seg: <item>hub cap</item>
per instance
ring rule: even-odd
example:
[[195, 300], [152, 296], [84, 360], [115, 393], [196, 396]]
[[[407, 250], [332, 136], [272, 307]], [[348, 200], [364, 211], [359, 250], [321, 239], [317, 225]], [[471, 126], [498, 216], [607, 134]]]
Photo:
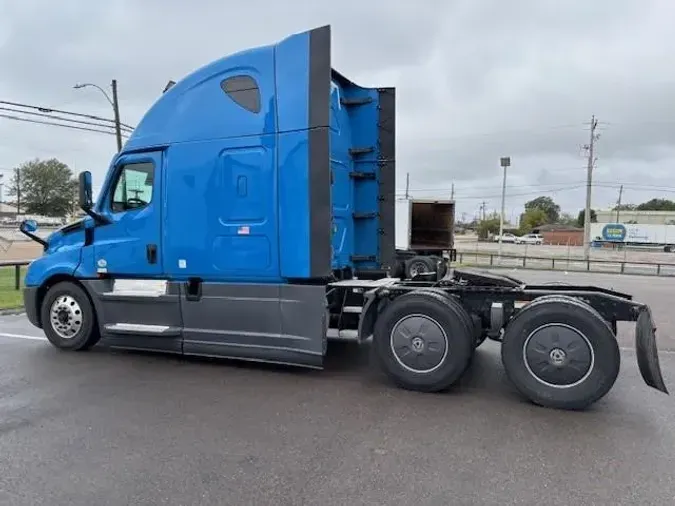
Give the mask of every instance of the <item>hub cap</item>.
[[407, 370], [418, 373], [429, 373], [441, 366], [448, 353], [448, 341], [446, 333], [438, 322], [426, 315], [416, 314], [407, 316], [398, 321], [392, 330], [390, 342], [393, 355], [400, 366]]
[[422, 262], [416, 262], [411, 265], [410, 269], [410, 273], [411, 277], [414, 277], [420, 274], [428, 272], [428, 270], [426, 266], [427, 265]]
[[568, 388], [581, 383], [590, 375], [594, 364], [594, 355], [592, 346], [586, 337], [580, 331], [569, 325], [558, 323], [554, 323], [541, 326], [533, 331], [525, 341], [523, 349], [523, 358], [528, 372], [540, 382], [555, 388]]
[[83, 321], [81, 308], [75, 299], [69, 295], [64, 295], [57, 298], [53, 303], [50, 310], [50, 315], [51, 325], [54, 331], [63, 339], [69, 339], [73, 337], [78, 333], [82, 326]]

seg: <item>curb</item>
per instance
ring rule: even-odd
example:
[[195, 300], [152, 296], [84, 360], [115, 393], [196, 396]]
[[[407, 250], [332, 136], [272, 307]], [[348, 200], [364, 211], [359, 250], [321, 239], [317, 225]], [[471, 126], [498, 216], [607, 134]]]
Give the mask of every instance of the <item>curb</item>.
[[0, 316], [15, 315], [21, 314], [25, 313], [25, 312], [24, 308], [12, 308], [8, 309], [0, 309]]

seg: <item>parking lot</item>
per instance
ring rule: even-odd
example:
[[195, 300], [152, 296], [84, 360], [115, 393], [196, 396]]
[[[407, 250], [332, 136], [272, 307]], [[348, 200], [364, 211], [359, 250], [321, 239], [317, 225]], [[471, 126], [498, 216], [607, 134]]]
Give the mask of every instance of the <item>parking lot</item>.
[[[345, 344], [331, 344], [325, 371], [310, 371], [95, 349], [85, 353], [63, 353], [52, 348], [22, 315], [0, 316], [0, 504], [5, 505], [268, 505], [592, 505], [675, 505], [675, 400], [646, 386], [637, 372], [631, 327], [626, 323], [618, 328], [623, 362], [618, 382], [609, 395], [586, 412], [564, 412], [535, 407], [521, 399], [505, 379], [496, 343], [483, 344], [471, 369], [458, 387], [438, 396], [397, 390], [369, 367], [368, 350]], [[630, 293], [653, 307], [664, 377], [671, 391], [675, 391], [675, 315], [670, 308], [674, 292], [670, 279], [576, 273], [569, 274], [509, 270], [510, 274], [532, 282], [555, 281], [602, 285]]]

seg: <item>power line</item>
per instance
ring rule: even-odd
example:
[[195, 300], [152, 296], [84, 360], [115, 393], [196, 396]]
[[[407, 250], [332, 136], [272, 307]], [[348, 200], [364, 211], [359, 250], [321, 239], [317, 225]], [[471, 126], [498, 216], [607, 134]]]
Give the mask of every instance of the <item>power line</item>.
[[[654, 185], [625, 181], [593, 181], [593, 187], [599, 187], [618, 188], [623, 185], [625, 189], [631, 189], [641, 191], [647, 191], [651, 190], [667, 192], [668, 193], [675, 192], [675, 186]], [[443, 193], [451, 192], [454, 186], [455, 193], [467, 190], [475, 191], [476, 190], [493, 190], [500, 189], [501, 185], [474, 186], [458, 188], [454, 185], [447, 187], [425, 188], [409, 188], [408, 191], [418, 193], [428, 192]], [[586, 180], [575, 180], [573, 181], [562, 181], [551, 183], [543, 183], [520, 185], [528, 188], [539, 188], [564, 185], [570, 185], [585, 184]], [[396, 194], [400, 195], [404, 194], [404, 190], [396, 190]]]
[[[585, 184], [577, 184], [579, 185], [563, 186], [557, 188], [531, 191], [518, 193], [508, 194], [511, 197], [538, 195], [546, 193], [554, 193], [560, 191], [566, 191], [583, 188]], [[487, 195], [482, 194], [480, 195], [475, 195], [455, 197], [455, 201], [487, 199], [494, 199], [501, 198], [501, 194]], [[400, 193], [396, 193], [397, 200], [405, 200], [404, 194]], [[409, 197], [414, 199], [414, 196]]]
[[[40, 112], [47, 113], [57, 113], [66, 114], [74, 116], [83, 117], [90, 119], [109, 122], [114, 124], [115, 120], [98, 116], [57, 109], [49, 107], [19, 103], [8, 101], [0, 100], [0, 104], [39, 110]], [[121, 122], [120, 125], [132, 130], [135, 128], [122, 122]]]
[[[74, 119], [54, 115], [45, 113], [29, 111], [22, 111], [18, 109], [7, 107], [0, 107], [0, 110], [41, 117], [52, 118], [50, 119], [75, 123], [106, 128], [113, 128], [113, 126], [94, 122]], [[124, 127], [125, 131], [131, 132], [134, 130]]]
[[[23, 118], [16, 116], [9, 115], [5, 114], [0, 114], [0, 117], [12, 120], [25, 122], [39, 124], [55, 126], [80, 130], [93, 132], [102, 133], [110, 135], [115, 135], [115, 133], [111, 131], [102, 130], [85, 127], [70, 125], [61, 124], [57, 123], [38, 120]], [[124, 137], [128, 137], [128, 135], [123, 135]]]
[[[472, 186], [464, 188], [458, 188], [453, 185], [449, 187], [423, 188], [408, 188], [408, 192], [440, 192], [445, 193], [452, 190], [453, 186], [454, 186], [456, 192], [464, 190], [484, 190], [501, 189], [501, 185], [491, 185], [478, 187], [476, 186]], [[522, 185], [523, 186], [534, 188], [540, 187], [553, 186], [584, 183], [586, 181], [559, 181], [561, 182], [549, 183], [542, 183]], [[404, 190], [397, 190], [401, 194]]]

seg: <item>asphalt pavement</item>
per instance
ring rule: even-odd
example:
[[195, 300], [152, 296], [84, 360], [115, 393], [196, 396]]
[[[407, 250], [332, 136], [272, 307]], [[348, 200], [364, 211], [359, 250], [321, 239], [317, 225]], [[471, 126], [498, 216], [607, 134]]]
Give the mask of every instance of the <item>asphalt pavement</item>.
[[[0, 504], [5, 505], [290, 505], [627, 505], [675, 505], [675, 400], [644, 385], [637, 370], [629, 325], [619, 327], [623, 364], [617, 384], [608, 396], [585, 412], [566, 412], [536, 407], [521, 399], [505, 378], [495, 342], [480, 347], [475, 362], [458, 387], [445, 394], [420, 394], [396, 389], [369, 367], [368, 350], [345, 344], [331, 345], [325, 371], [312, 371], [96, 349], [81, 353], [64, 353], [52, 348], [22, 315], [0, 316]], [[562, 281], [600, 284], [629, 292], [653, 306], [666, 384], [675, 392], [675, 316], [669, 308], [674, 291], [666, 278], [568, 274]], [[561, 281], [560, 273], [510, 272], [530, 281]]]

